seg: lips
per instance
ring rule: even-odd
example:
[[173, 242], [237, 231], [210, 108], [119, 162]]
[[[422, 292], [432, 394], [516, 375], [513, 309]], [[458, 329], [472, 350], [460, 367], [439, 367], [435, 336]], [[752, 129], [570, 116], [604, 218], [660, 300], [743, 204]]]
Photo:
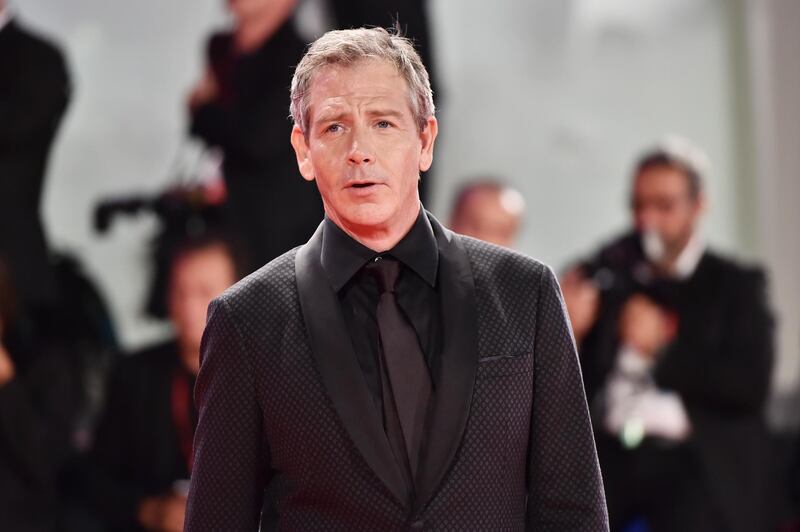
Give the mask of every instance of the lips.
[[383, 184], [379, 181], [375, 180], [362, 179], [360, 180], [353, 180], [347, 183], [346, 188], [362, 189], [366, 189], [375, 185]]

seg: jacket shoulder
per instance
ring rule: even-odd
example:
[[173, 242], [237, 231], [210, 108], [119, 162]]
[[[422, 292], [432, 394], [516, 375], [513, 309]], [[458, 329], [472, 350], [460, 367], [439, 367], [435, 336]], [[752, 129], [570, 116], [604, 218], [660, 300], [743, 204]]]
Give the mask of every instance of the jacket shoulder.
[[295, 269], [295, 259], [298, 248], [294, 248], [280, 256], [254, 272], [245, 277], [226, 290], [218, 299], [223, 300], [235, 312], [251, 307], [268, 303], [278, 305], [283, 304], [293, 299], [296, 294]]
[[302, 319], [296, 285], [295, 270], [295, 259], [298, 247], [273, 260], [228, 289], [211, 303], [209, 310], [209, 320], [221, 307], [240, 337], [248, 348], [261, 348], [274, 347], [280, 344], [285, 327], [293, 321], [298, 322]]
[[473, 274], [477, 279], [491, 280], [498, 282], [518, 283], [522, 281], [536, 280], [537, 284], [541, 278], [551, 270], [546, 264], [523, 253], [462, 235], [457, 235], [466, 250], [473, 269]]
[[7, 30], [11, 32], [15, 38], [16, 44], [19, 48], [24, 50], [29, 60], [47, 62], [53, 64], [63, 65], [64, 61], [64, 57], [59, 46], [48, 37], [43, 36], [37, 32], [31, 30], [24, 26], [20, 26], [17, 22], [13, 21], [9, 23]]
[[764, 268], [757, 264], [742, 261], [709, 249], [706, 253], [703, 260], [705, 269], [712, 275], [728, 283], [751, 285], [764, 285], [768, 279]]

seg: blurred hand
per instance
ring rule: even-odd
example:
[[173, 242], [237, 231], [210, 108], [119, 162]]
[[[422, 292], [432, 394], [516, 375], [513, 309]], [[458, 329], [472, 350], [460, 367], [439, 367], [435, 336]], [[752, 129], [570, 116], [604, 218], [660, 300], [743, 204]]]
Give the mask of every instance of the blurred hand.
[[10, 355], [2, 342], [2, 335], [3, 331], [2, 326], [2, 321], [0, 321], [0, 387], [1, 387], [13, 379], [15, 375], [15, 367]]
[[671, 340], [674, 333], [674, 322], [665, 311], [650, 299], [640, 294], [631, 297], [626, 303], [622, 311], [619, 324], [619, 331], [622, 344], [631, 347], [635, 352], [648, 359], [652, 359], [659, 350]]
[[169, 494], [161, 496], [145, 498], [139, 505], [138, 516], [139, 522], [146, 530], [162, 532], [182, 532], [184, 527], [184, 519], [187, 500], [185, 496], [176, 494]]
[[599, 306], [599, 292], [594, 283], [584, 277], [580, 269], [576, 268], [567, 273], [560, 282], [564, 299], [573, 329], [576, 340], [579, 344], [593, 325], [597, 317]]
[[217, 98], [219, 90], [217, 81], [210, 67], [207, 67], [203, 76], [190, 92], [188, 103], [190, 108], [193, 109], [210, 102]]
[[0, 343], [0, 387], [6, 384], [14, 378], [15, 374], [15, 367], [6, 349]]

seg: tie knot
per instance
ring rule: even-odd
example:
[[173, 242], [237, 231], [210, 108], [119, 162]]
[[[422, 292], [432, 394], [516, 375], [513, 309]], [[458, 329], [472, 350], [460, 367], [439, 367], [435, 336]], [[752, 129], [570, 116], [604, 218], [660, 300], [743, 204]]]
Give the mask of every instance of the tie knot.
[[367, 270], [375, 279], [381, 293], [390, 292], [394, 292], [395, 288], [400, 272], [401, 265], [398, 261], [381, 257], [376, 257], [372, 262], [367, 265]]

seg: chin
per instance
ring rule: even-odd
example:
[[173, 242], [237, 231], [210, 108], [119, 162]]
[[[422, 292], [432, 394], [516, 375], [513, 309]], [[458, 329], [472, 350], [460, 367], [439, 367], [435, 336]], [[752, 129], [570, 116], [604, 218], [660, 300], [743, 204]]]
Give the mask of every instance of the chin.
[[347, 223], [354, 225], [368, 227], [375, 227], [384, 226], [390, 222], [394, 211], [387, 206], [372, 204], [356, 205], [348, 210], [344, 218]]

